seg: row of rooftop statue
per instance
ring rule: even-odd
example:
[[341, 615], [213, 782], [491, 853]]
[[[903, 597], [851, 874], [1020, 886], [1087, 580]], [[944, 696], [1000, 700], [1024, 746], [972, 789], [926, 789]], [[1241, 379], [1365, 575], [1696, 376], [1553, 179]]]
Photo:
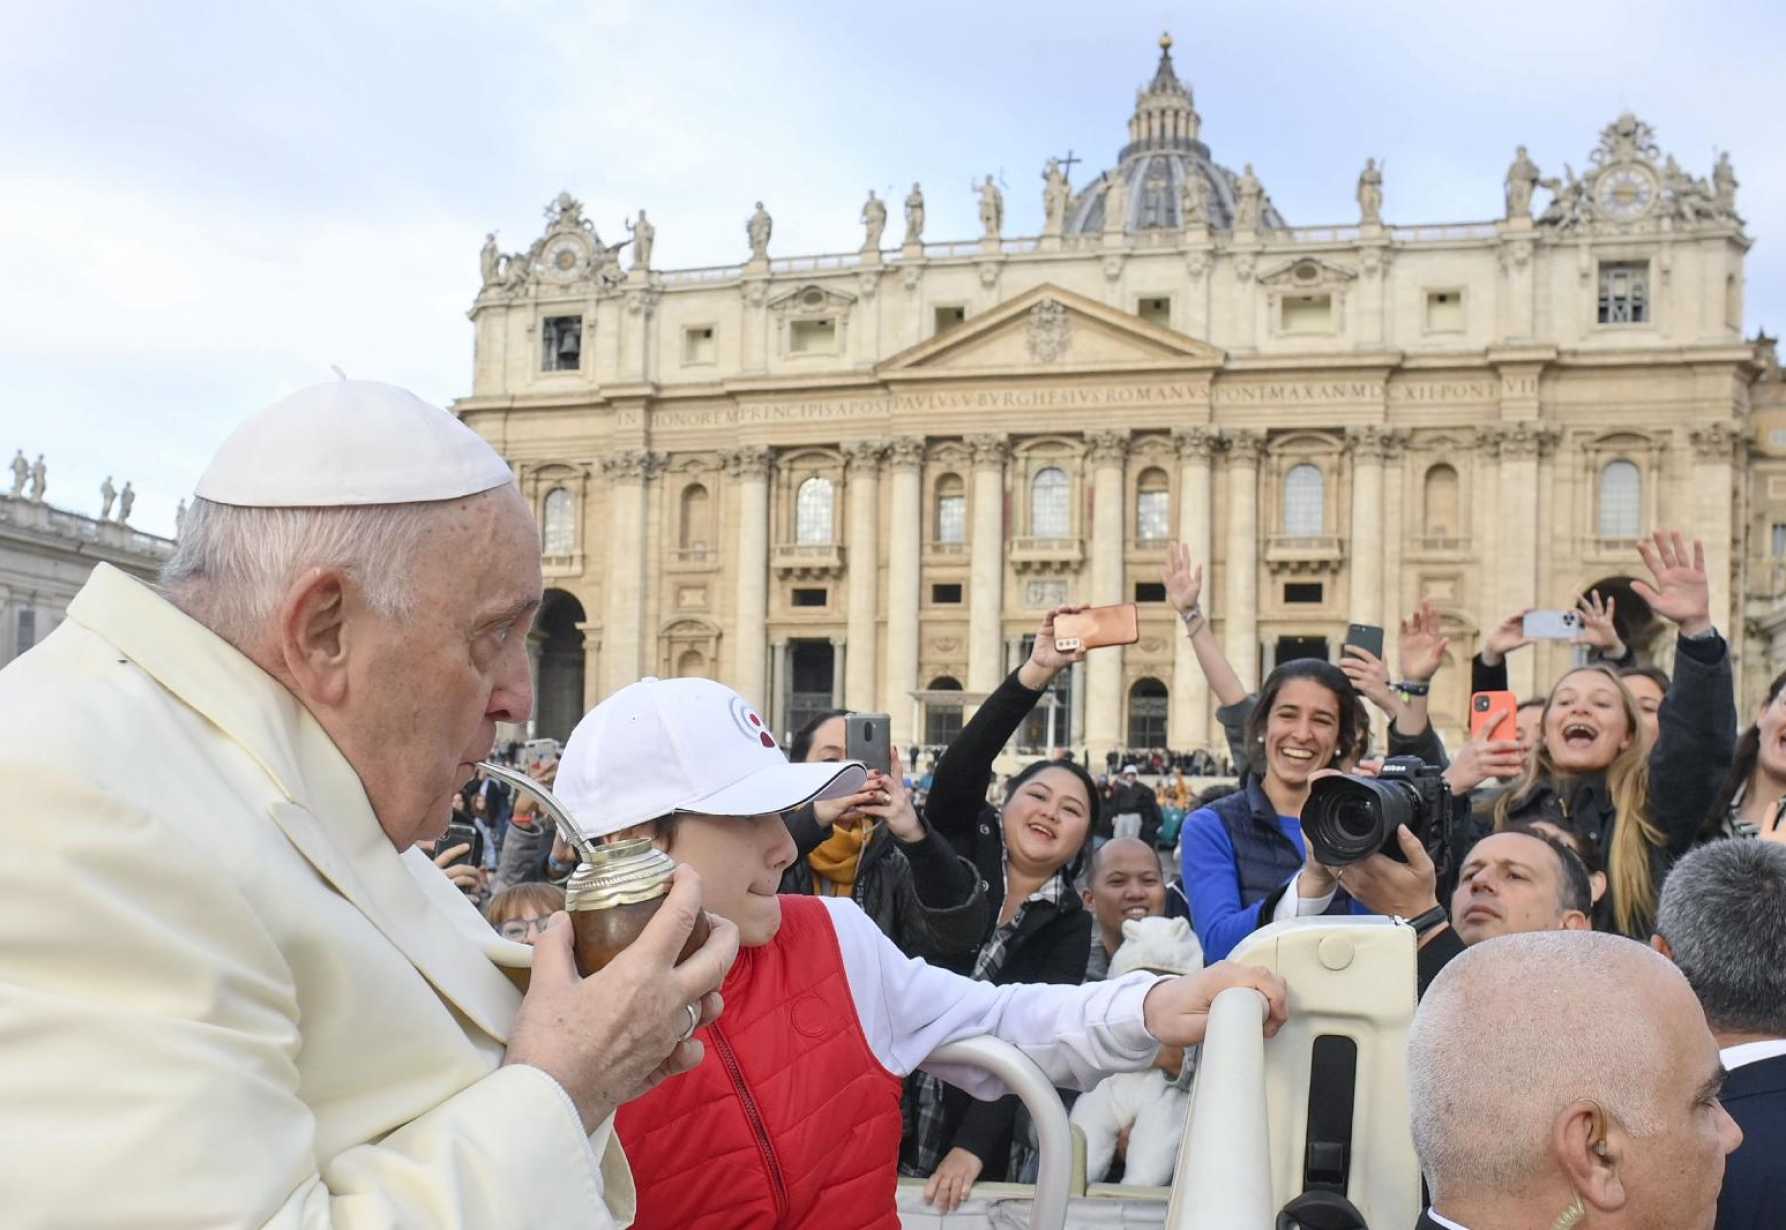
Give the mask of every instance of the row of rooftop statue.
[[[22, 449], [17, 451], [11, 463], [12, 483], [9, 494], [11, 498], [38, 503], [44, 502], [47, 485], [47, 468], [43, 454], [39, 453], [35, 462], [28, 462]], [[128, 523], [137, 496], [131, 482], [127, 480], [121, 492], [114, 485], [112, 476], [108, 475], [100, 486], [101, 510], [99, 521], [113, 521], [113, 506], [117, 506], [116, 521], [120, 524]]]
[[[1652, 130], [1628, 112], [1606, 128], [1587, 172], [1578, 176], [1568, 163], [1561, 177], [1545, 176], [1521, 144], [1504, 177], [1505, 222], [1515, 227], [1532, 225], [1535, 193], [1542, 188], [1552, 195], [1536, 224], [1564, 232], [1596, 221], [1627, 222], [1665, 201], [1665, 218], [1686, 224], [1742, 222], [1736, 211], [1737, 180], [1727, 151], [1719, 154], [1709, 179], [1691, 175], [1670, 155], [1661, 161]], [[1076, 193], [1068, 180], [1073, 156], [1048, 158], [1042, 172], [1043, 238], [1057, 238], [1071, 230], [1120, 235], [1130, 230], [1172, 229], [1196, 234], [1230, 221], [1234, 233], [1257, 234], [1277, 230], [1278, 215], [1250, 162], [1239, 175], [1198, 159], [1182, 160], [1175, 174], [1159, 167], [1148, 173], [1144, 155], [1132, 156]], [[594, 242], [591, 268], [611, 282], [623, 280], [617, 253], [632, 244], [631, 271], [649, 272], [657, 229], [643, 210], [626, 222], [629, 240], [603, 246], [577, 200], [563, 192], [545, 209], [549, 229], [526, 253], [501, 254], [495, 232], [488, 233], [481, 252], [482, 287], [513, 293], [532, 281], [550, 239], [561, 232], [581, 230]], [[998, 242], [1006, 225], [1003, 181], [991, 173], [973, 182], [982, 242]], [[1383, 225], [1384, 166], [1370, 157], [1358, 176], [1355, 193], [1361, 227]], [[865, 233], [860, 251], [878, 259], [889, 217], [888, 201], [871, 189], [859, 215]], [[775, 220], [760, 200], [744, 224], [752, 265], [766, 265]], [[904, 248], [921, 248], [926, 221], [926, 199], [916, 182], [904, 201]]]

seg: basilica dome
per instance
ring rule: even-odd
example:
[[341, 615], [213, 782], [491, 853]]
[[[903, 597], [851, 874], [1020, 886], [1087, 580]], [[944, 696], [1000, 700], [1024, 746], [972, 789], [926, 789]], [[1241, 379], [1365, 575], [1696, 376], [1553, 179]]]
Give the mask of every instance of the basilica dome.
[[[1075, 193], [1066, 211], [1064, 231], [1069, 235], [1103, 232], [1112, 181], [1120, 177], [1126, 188], [1122, 231], [1181, 230], [1186, 176], [1198, 176], [1208, 225], [1217, 230], [1233, 229], [1241, 177], [1212, 161], [1209, 147], [1200, 140], [1200, 117], [1194, 108], [1191, 90], [1178, 79], [1170, 54], [1172, 39], [1167, 34], [1160, 39], [1161, 54], [1153, 79], [1138, 91], [1135, 111], [1129, 123], [1129, 140], [1119, 153], [1119, 164]], [[1260, 214], [1260, 229], [1285, 229], [1287, 225], [1266, 195]]]

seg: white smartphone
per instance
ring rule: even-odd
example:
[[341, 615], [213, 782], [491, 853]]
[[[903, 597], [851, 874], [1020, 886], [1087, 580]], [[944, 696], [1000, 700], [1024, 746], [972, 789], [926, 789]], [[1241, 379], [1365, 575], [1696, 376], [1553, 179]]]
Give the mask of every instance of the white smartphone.
[[1572, 640], [1582, 632], [1582, 617], [1580, 612], [1575, 610], [1535, 610], [1524, 615], [1522, 623], [1522, 631], [1525, 638], [1537, 640]]

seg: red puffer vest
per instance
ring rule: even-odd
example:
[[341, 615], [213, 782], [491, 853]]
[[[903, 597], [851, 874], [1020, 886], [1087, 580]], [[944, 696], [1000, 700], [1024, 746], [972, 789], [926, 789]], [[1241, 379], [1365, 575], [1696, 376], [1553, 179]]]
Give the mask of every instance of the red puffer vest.
[[853, 1004], [837, 936], [822, 900], [783, 895], [781, 928], [770, 945], [743, 949], [722, 988], [725, 1007], [719, 1021], [699, 1033], [707, 1051], [701, 1065], [621, 1108], [616, 1123], [639, 1194], [636, 1230], [803, 1230], [900, 1230], [895, 1204], [902, 1082], [882, 1066], [869, 1047]]

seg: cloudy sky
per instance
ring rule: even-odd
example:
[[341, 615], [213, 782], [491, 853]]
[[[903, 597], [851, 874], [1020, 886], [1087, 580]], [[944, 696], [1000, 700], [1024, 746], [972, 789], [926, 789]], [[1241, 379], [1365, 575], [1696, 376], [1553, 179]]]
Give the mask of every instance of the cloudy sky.
[[1354, 178], [1366, 154], [1387, 160], [1386, 219], [1400, 223], [1490, 219], [1514, 144], [1525, 143], [1547, 174], [1583, 167], [1603, 125], [1632, 108], [1689, 169], [1706, 175], [1719, 148], [1732, 151], [1751, 234], [1746, 330], [1786, 328], [1786, 156], [1778, 137], [1777, 48], [1786, 43], [1786, 7], [1774, 3], [1557, 0], [1201, 3], [693, 3], [551, 2], [203, 4], [4, 0], [0, 27], [0, 450], [47, 454], [51, 502], [96, 512], [101, 478], [135, 481], [138, 525], [165, 533], [211, 451], [238, 418], [283, 393], [343, 371], [404, 384], [442, 404], [468, 391], [478, 248], [487, 229], [519, 249], [540, 232], [542, 205], [562, 188], [579, 196], [609, 242], [625, 237], [620, 219], [644, 205], [660, 228], [654, 263], [665, 268], [741, 261], [744, 219], [760, 196], [774, 213], [776, 255], [853, 250], [866, 189], [894, 197], [923, 181], [934, 240], [975, 234], [970, 178], [992, 170], [1009, 184], [1007, 234], [1041, 229], [1036, 173], [1047, 155], [1078, 153], [1077, 182], [1114, 161], [1137, 87], [1152, 74], [1160, 30], [1170, 29], [1217, 161], [1236, 167], [1249, 159], [1293, 225], [1352, 222]]

